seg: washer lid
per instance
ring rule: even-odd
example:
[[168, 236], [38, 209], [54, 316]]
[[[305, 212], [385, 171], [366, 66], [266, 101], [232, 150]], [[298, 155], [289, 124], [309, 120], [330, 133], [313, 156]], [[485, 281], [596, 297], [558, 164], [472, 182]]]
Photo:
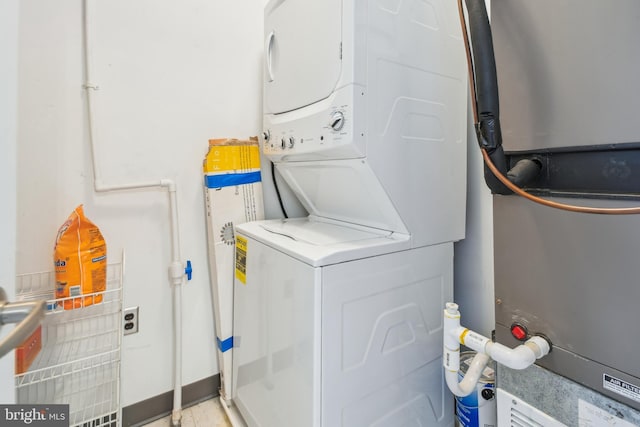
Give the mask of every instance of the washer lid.
[[383, 254], [408, 249], [410, 245], [410, 236], [376, 230], [370, 230], [364, 227], [339, 222], [311, 216], [304, 218], [297, 218], [282, 220], [267, 220], [238, 224], [235, 228], [237, 233], [250, 237], [303, 262], [314, 267], [319, 267]]
[[385, 232], [381, 233], [363, 230], [336, 224], [311, 220], [307, 218], [285, 221], [279, 221], [263, 222], [262, 228], [272, 233], [282, 235], [294, 240], [317, 246], [323, 246], [340, 244], [350, 242], [357, 242], [365, 240], [391, 236], [392, 232]]
[[341, 0], [306, 1], [302, 0], [271, 0], [265, 8], [264, 101], [264, 114], [275, 114], [293, 110], [316, 102], [329, 96], [335, 89], [341, 73], [342, 9]]

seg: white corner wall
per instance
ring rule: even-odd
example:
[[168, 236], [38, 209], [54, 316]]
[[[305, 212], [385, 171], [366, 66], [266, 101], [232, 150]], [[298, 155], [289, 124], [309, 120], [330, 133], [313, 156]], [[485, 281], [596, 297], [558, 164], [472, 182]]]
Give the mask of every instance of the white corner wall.
[[469, 107], [468, 131], [467, 180], [466, 238], [454, 245], [454, 300], [460, 307], [462, 325], [490, 337], [495, 325], [493, 247], [493, 214], [492, 195], [484, 180], [484, 165], [474, 129], [472, 114]]
[[[206, 240], [201, 164], [210, 138], [252, 136], [260, 132], [261, 95], [262, 18], [264, 2], [188, 0], [173, 2], [151, 0], [93, 1], [93, 82], [101, 88], [95, 94], [95, 134], [102, 177], [105, 184], [119, 184], [132, 181], [169, 178], [177, 182], [182, 256], [193, 261], [193, 279], [183, 289], [183, 381], [185, 385], [218, 373], [216, 359], [211, 298], [207, 265]], [[123, 337], [121, 405], [127, 406], [173, 389], [172, 309], [167, 270], [170, 258], [168, 195], [163, 191], [93, 194], [85, 99], [83, 93], [82, 0], [19, 0], [19, 44], [17, 186], [17, 274], [51, 270], [53, 246], [57, 229], [78, 204], [85, 204], [85, 214], [100, 227], [107, 241], [109, 259], [114, 260], [126, 249], [125, 307], [140, 306], [140, 333]]]
[[[15, 287], [16, 195], [16, 163], [17, 90], [16, 85], [17, 81], [18, 11], [18, 0], [0, 1], [0, 71], [0, 146], [2, 150], [0, 158], [0, 211], [0, 285], [6, 292], [10, 301], [14, 301]], [[10, 352], [0, 359], [0, 401], [4, 404], [10, 404], [15, 402], [15, 392], [13, 388], [14, 358], [14, 352]], [[6, 325], [0, 330], [0, 339], [8, 334], [14, 326]]]

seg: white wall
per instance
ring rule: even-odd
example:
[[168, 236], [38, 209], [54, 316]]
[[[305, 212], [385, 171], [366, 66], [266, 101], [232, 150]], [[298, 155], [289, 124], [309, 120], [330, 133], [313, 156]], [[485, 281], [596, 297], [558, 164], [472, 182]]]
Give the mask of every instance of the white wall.
[[[18, 1], [14, 0], [0, 1], [0, 59], [0, 106], [0, 199], [2, 204], [0, 211], [0, 287], [4, 288], [10, 300], [14, 300], [15, 285], [16, 197], [16, 160], [17, 84], [18, 8]], [[0, 359], [0, 402], [4, 404], [14, 403], [15, 399], [15, 390], [13, 389], [14, 353], [11, 352]], [[2, 327], [2, 337], [12, 330], [13, 324]]]
[[[260, 128], [262, 31], [263, 1], [229, 1], [186, 0], [177, 2], [151, 0], [90, 0], [93, 7], [93, 82], [101, 88], [95, 95], [96, 143], [103, 182], [112, 184], [151, 179], [169, 178], [177, 181], [182, 255], [193, 261], [194, 277], [184, 288], [183, 384], [188, 384], [218, 373], [216, 359], [207, 261], [201, 165], [210, 138], [256, 136]], [[123, 338], [122, 371], [122, 402], [123, 407], [173, 389], [172, 354], [171, 292], [166, 275], [170, 256], [168, 195], [161, 191], [95, 195], [92, 190], [92, 175], [83, 89], [81, 0], [21, 0], [19, 19], [19, 83], [17, 273], [51, 270], [53, 245], [57, 229], [77, 204], [84, 203], [86, 215], [100, 227], [107, 241], [110, 260], [115, 260], [126, 249], [125, 306], [140, 306], [140, 332]]]
[[468, 128], [467, 187], [466, 239], [455, 244], [454, 269], [454, 300], [460, 306], [462, 325], [490, 337], [495, 324], [494, 287], [493, 246], [493, 220], [492, 197], [490, 191], [484, 181], [484, 171], [483, 162], [474, 129], [472, 114], [469, 110]]

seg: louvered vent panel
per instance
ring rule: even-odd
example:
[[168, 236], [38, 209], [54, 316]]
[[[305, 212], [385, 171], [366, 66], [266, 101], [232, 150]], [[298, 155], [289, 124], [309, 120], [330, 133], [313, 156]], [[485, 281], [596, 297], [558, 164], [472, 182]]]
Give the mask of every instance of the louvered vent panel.
[[500, 427], [568, 427], [549, 415], [517, 397], [507, 392], [500, 388], [497, 388], [497, 425]]
[[510, 423], [511, 427], [544, 427], [543, 425], [533, 419], [529, 416], [521, 412], [515, 407], [512, 406], [511, 409]]

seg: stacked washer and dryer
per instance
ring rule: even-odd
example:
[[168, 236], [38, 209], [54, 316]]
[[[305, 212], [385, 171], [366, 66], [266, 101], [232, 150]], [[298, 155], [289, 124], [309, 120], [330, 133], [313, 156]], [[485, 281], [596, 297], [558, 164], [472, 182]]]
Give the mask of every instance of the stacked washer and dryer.
[[453, 401], [442, 376], [442, 306], [453, 298], [453, 242], [464, 238], [465, 216], [467, 85], [465, 56], [455, 2], [448, 0], [272, 0], [265, 9], [264, 133], [261, 148], [307, 210], [309, 217], [259, 221], [238, 225], [234, 293], [233, 401], [249, 426], [328, 426], [389, 425], [453, 426]]

